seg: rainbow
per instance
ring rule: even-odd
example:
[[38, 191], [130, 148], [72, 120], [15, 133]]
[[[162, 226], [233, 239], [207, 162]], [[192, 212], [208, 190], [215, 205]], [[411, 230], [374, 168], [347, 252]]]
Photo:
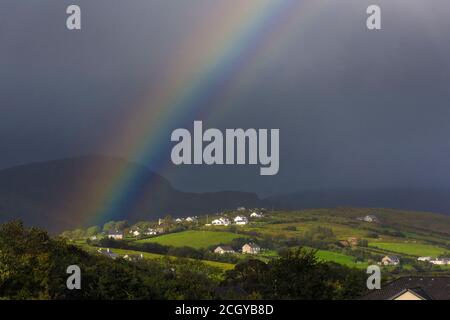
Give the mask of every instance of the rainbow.
[[[251, 74], [253, 65], [264, 59], [264, 55], [275, 54], [290, 35], [298, 31], [313, 15], [312, 9], [318, 8], [317, 1], [289, 0], [259, 0], [229, 1], [216, 1], [209, 12], [196, 26], [189, 37], [179, 44], [163, 73], [158, 84], [152, 86], [138, 105], [131, 108], [133, 112], [124, 119], [119, 130], [115, 127], [111, 145], [107, 149], [127, 154], [129, 159], [136, 159], [154, 168], [163, 170], [164, 160], [169, 151], [164, 150], [168, 140], [166, 129], [184, 124], [185, 119], [193, 115], [203, 118], [221, 111], [208, 108], [209, 99], [225, 99], [227, 90], [238, 82], [240, 78]], [[79, 190], [76, 201], [80, 203], [87, 202], [95, 202], [95, 212], [84, 212], [82, 219], [85, 224], [96, 224], [100, 221], [115, 220], [123, 207], [128, 203], [132, 203], [136, 188], [132, 187], [139, 183], [140, 176], [139, 171], [124, 167], [111, 173], [111, 179], [107, 186], [94, 185], [88, 190]]]

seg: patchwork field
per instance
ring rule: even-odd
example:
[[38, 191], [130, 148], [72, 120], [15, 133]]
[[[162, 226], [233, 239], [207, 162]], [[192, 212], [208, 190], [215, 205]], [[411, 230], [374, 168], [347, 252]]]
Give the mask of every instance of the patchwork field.
[[182, 232], [169, 234], [147, 239], [138, 240], [134, 243], [146, 243], [150, 242], [157, 243], [164, 245], [178, 247], [188, 246], [196, 249], [209, 247], [213, 245], [225, 244], [229, 243], [234, 239], [244, 237], [241, 235], [235, 234], [230, 232], [212, 231], [189, 230]]

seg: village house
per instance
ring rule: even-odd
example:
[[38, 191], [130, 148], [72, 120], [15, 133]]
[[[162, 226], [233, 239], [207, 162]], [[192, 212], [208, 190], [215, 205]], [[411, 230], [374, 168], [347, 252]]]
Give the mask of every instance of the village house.
[[124, 237], [122, 232], [116, 230], [114, 231], [109, 231], [108, 236], [108, 238], [118, 240], [122, 240]]
[[381, 263], [384, 265], [398, 265], [400, 263], [400, 259], [396, 256], [392, 256], [386, 256], [382, 259]]
[[186, 220], [186, 222], [195, 222], [196, 220], [196, 218], [194, 217], [187, 217]]
[[175, 220], [176, 223], [180, 223], [184, 221], [182, 220], [184, 219], [178, 218]]
[[231, 246], [218, 246], [214, 251], [214, 253], [219, 254], [235, 253], [235, 252], [232, 248]]
[[97, 252], [108, 257], [112, 259], [115, 259], [119, 257], [120, 256], [114, 253], [108, 248], [109, 249], [98, 249]]
[[245, 254], [259, 254], [261, 250], [261, 248], [256, 244], [252, 244], [246, 243], [242, 248], [242, 253]]
[[227, 218], [218, 218], [220, 219], [216, 219], [212, 221], [212, 225], [217, 225], [226, 226], [230, 225], [230, 220]]
[[252, 218], [262, 218], [263, 216], [264, 215], [260, 212], [258, 213], [256, 212], [252, 212], [250, 216]]
[[138, 236], [142, 233], [138, 230], [135, 230], [131, 233], [136, 237]]
[[234, 220], [235, 224], [240, 225], [246, 225], [248, 223], [248, 219], [244, 216], [236, 216]]

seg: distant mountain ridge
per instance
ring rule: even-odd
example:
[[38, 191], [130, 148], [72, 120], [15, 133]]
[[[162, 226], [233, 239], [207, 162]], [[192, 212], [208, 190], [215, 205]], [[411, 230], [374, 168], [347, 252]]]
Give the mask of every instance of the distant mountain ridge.
[[[207, 193], [193, 193], [176, 190], [166, 179], [144, 166], [115, 158], [103, 156], [87, 156], [83, 157], [36, 163], [0, 170], [0, 222], [15, 219], [21, 219], [28, 225], [42, 227], [54, 233], [83, 226], [101, 210], [108, 207], [108, 203], [99, 203], [99, 199], [112, 200], [105, 197], [107, 191], [115, 181], [117, 174], [126, 170], [134, 170], [139, 179], [130, 191], [130, 199], [120, 204], [113, 215], [114, 219], [121, 219], [133, 221], [146, 220], [152, 220], [170, 214], [175, 217], [189, 215], [214, 213], [219, 210], [232, 209], [240, 206], [253, 207], [261, 207], [265, 203], [256, 194], [252, 193], [230, 191]], [[107, 221], [110, 217], [99, 217], [99, 224]]]
[[265, 199], [279, 208], [286, 209], [330, 208], [345, 206], [352, 207], [359, 207], [386, 208], [417, 211], [450, 214], [450, 189], [412, 188], [384, 188], [380, 189], [366, 189], [356, 190], [346, 189], [307, 191], [273, 196]]

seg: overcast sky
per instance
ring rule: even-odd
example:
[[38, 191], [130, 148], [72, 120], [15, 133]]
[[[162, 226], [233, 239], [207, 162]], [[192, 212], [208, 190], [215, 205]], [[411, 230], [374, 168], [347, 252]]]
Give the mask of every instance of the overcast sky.
[[[179, 188], [196, 191], [225, 190], [245, 190], [268, 194], [331, 187], [450, 186], [450, 2], [446, 0], [374, 0], [370, 1], [340, 0], [336, 1], [313, 1], [308, 18], [298, 12], [298, 19], [309, 19], [275, 48], [253, 63], [251, 75], [233, 80], [239, 85], [231, 86], [226, 101], [211, 99], [211, 111], [220, 105], [221, 114], [205, 117], [205, 126], [223, 128], [280, 128], [280, 173], [273, 177], [259, 177], [259, 167], [182, 167], [166, 166], [154, 168]], [[159, 79], [158, 75], [168, 66], [168, 58], [191, 30], [200, 15], [208, 15], [215, 3], [228, 0], [206, 1], [150, 0], [42, 1], [2, 0], [0, 6], [0, 167], [94, 153], [112, 153], [136, 162], [125, 151], [104, 149], [110, 144], [111, 132]], [[78, 3], [83, 11], [83, 31], [71, 33], [65, 29], [65, 8], [72, 3]], [[370, 32], [365, 27], [365, 8], [375, 2], [382, 7], [382, 31]], [[166, 145], [170, 147], [170, 133], [180, 123], [168, 123]], [[202, 120], [201, 115], [193, 114], [191, 120]]]

